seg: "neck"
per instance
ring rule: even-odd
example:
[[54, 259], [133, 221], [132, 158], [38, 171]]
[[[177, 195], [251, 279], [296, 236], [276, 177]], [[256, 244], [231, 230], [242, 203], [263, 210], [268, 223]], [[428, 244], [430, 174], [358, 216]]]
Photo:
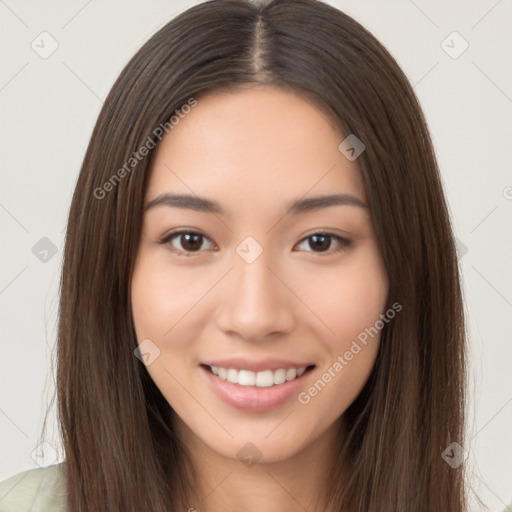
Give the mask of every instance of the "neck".
[[340, 425], [339, 421], [331, 426], [329, 430], [302, 450], [285, 460], [266, 462], [264, 457], [254, 465], [245, 465], [238, 459], [226, 458], [207, 446], [182, 424], [181, 433], [190, 453], [191, 461], [196, 472], [198, 480], [194, 493], [191, 497], [189, 511], [214, 512], [221, 510], [243, 510], [247, 512], [254, 512], [264, 510], [268, 512], [305, 512], [325, 512], [330, 472], [336, 462], [335, 457], [340, 441]]

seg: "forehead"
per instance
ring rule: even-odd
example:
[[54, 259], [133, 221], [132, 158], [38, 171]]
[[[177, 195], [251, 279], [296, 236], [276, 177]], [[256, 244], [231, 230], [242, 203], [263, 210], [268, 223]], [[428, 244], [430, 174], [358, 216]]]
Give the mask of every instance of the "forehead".
[[211, 197], [225, 204], [243, 202], [243, 206], [262, 207], [277, 203], [282, 204], [306, 195], [318, 195], [336, 193], [349, 193], [365, 201], [364, 185], [356, 162], [348, 160], [337, 148], [345, 136], [315, 104], [299, 94], [270, 87], [256, 86], [228, 92], [215, 92], [198, 98], [196, 106], [180, 120], [158, 145], [152, 158], [147, 193], [147, 201], [165, 192], [194, 194]]

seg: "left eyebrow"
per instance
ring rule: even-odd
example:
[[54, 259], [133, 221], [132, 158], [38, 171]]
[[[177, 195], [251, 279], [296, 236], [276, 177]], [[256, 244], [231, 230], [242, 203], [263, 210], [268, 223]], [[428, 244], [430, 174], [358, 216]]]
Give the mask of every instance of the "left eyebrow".
[[327, 207], [338, 205], [342, 205], [355, 206], [363, 208], [368, 208], [364, 202], [355, 196], [348, 194], [337, 194], [333, 195], [329, 195], [308, 198], [295, 201], [288, 206], [287, 214], [297, 214], [309, 211], [312, 211]]
[[[145, 207], [146, 211], [158, 206], [164, 206], [190, 209], [201, 212], [214, 213], [222, 215], [226, 214], [224, 210], [219, 203], [209, 199], [191, 195], [184, 194], [176, 195], [164, 193], [149, 202]], [[286, 214], [298, 214], [306, 212], [318, 210], [322, 208], [333, 206], [354, 206], [364, 208], [368, 208], [364, 202], [355, 196], [348, 194], [335, 194], [301, 199], [294, 201], [287, 206]]]

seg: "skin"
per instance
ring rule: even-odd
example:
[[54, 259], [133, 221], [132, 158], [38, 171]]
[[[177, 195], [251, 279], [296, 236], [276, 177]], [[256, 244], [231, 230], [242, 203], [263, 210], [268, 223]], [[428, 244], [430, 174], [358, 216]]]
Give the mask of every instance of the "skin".
[[[160, 205], [145, 211], [131, 289], [134, 326], [139, 343], [149, 338], [161, 352], [146, 369], [177, 415], [177, 430], [190, 450], [200, 478], [190, 506], [204, 511], [241, 509], [247, 511], [322, 510], [334, 445], [343, 439], [343, 413], [360, 393], [374, 365], [379, 345], [378, 334], [305, 406], [295, 396], [282, 406], [268, 412], [242, 412], [223, 402], [207, 384], [199, 364], [206, 360], [239, 356], [257, 360], [264, 357], [313, 362], [316, 366], [303, 382], [306, 392], [366, 328], [373, 326], [383, 312], [389, 284], [367, 206], [337, 205], [298, 214], [285, 214], [286, 206], [292, 200], [335, 193], [350, 194], [366, 203], [364, 184], [356, 161], [349, 161], [337, 148], [345, 136], [320, 109], [300, 95], [270, 87], [252, 86], [233, 92], [214, 92], [198, 99], [198, 105], [160, 142], [152, 159], [145, 204], [164, 193], [191, 194], [217, 201], [227, 210], [228, 216]], [[196, 242], [200, 250], [178, 255], [191, 247], [181, 235], [164, 244], [157, 243], [166, 235], [182, 227], [206, 236]], [[263, 251], [250, 265], [235, 250], [248, 235], [255, 239]], [[261, 459], [250, 468], [241, 463], [236, 453], [249, 441], [261, 451]], [[323, 250], [308, 237], [317, 229], [352, 240], [346, 247], [333, 237]]]

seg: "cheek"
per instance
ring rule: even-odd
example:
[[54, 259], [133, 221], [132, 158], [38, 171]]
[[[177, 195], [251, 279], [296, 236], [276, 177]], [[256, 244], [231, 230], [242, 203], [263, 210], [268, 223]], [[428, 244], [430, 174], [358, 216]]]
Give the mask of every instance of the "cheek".
[[322, 363], [317, 376], [300, 400], [302, 404], [313, 403], [319, 415], [319, 421], [333, 421], [343, 413], [357, 397], [365, 385], [373, 367], [377, 356], [383, 324], [380, 317], [384, 312], [388, 289], [387, 273], [376, 249], [359, 254], [330, 279], [325, 281], [323, 297], [323, 310], [325, 322], [335, 333], [323, 338], [328, 355]]
[[158, 347], [159, 353], [146, 368], [153, 381], [170, 403], [178, 408], [186, 406], [186, 397], [180, 384], [188, 380], [187, 372], [190, 367], [188, 359], [190, 355], [190, 341], [195, 334], [187, 320], [197, 309], [201, 298], [205, 292], [205, 282], [201, 285], [186, 272], [174, 270], [160, 258], [152, 256], [149, 252], [142, 251], [137, 260], [132, 277], [131, 292], [132, 311], [135, 330], [138, 342], [148, 339]]
[[153, 338], [163, 343], [186, 316], [193, 313], [210, 287], [214, 284], [214, 275], [201, 275], [197, 272], [186, 271], [182, 268], [174, 269], [169, 265], [164, 264], [156, 258], [152, 258], [147, 255], [141, 254], [134, 269], [131, 291], [133, 316], [138, 339]]
[[317, 276], [310, 283], [315, 285], [309, 287], [308, 300], [312, 310], [317, 314], [329, 329], [330, 333], [325, 339], [331, 344], [341, 350], [348, 343], [367, 328], [374, 325], [384, 311], [388, 290], [387, 274], [378, 252], [375, 247], [369, 247], [365, 250], [358, 251], [348, 258], [335, 270], [331, 269], [322, 274], [317, 272]]
[[383, 312], [387, 295], [387, 287], [383, 276], [369, 272], [352, 273], [344, 278], [343, 282], [339, 282], [336, 290], [332, 290], [331, 296], [336, 307], [330, 311], [330, 320], [336, 333], [336, 337], [342, 348], [346, 345], [347, 341], [354, 339], [377, 321]]

